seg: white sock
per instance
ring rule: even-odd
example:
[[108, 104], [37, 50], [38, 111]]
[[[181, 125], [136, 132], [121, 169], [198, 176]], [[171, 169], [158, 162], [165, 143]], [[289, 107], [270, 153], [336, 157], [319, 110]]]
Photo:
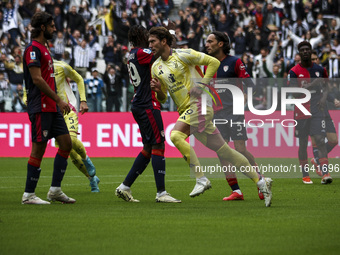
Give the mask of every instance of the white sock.
[[61, 191], [61, 187], [52, 187], [51, 185], [50, 190], [52, 192], [54, 192]]
[[198, 180], [207, 181], [207, 177], [206, 176], [202, 176], [202, 177], [195, 179]]
[[242, 193], [240, 189], [235, 190], [232, 192], [235, 192], [239, 194], [240, 195], [242, 195]]
[[161, 193], [157, 192], [157, 196], [160, 197], [166, 194], [168, 192], [164, 191], [163, 192], [159, 192]]
[[128, 190], [130, 190], [130, 187], [127, 186], [122, 183], [121, 183], [119, 187], [121, 189], [125, 191]]
[[24, 192], [23, 196], [24, 195], [26, 197], [28, 197], [36, 193], [32, 193]]

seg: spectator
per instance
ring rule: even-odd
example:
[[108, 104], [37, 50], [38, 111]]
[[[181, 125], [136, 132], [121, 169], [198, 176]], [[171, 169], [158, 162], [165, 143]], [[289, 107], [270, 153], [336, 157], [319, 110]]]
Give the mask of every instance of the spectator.
[[13, 7], [12, 1], [7, 1], [5, 9], [4, 7], [3, 17], [3, 21], [2, 28], [4, 33], [8, 33], [10, 36], [11, 44], [18, 46], [19, 45], [18, 40], [19, 35], [20, 37], [20, 32], [18, 28], [19, 26], [18, 17], [19, 11], [18, 13], [19, 4], [19, 0], [15, 0], [15, 5]]
[[9, 63], [8, 66], [8, 73], [10, 85], [12, 93], [13, 94], [16, 92], [17, 88], [18, 85], [22, 86], [23, 81], [24, 77], [23, 64], [21, 55], [17, 55], [16, 54], [14, 63]]
[[54, 47], [54, 58], [57, 60], [61, 60], [62, 57], [65, 51], [65, 47], [66, 41], [64, 37], [64, 35], [62, 31], [58, 31], [57, 36], [53, 43]]
[[64, 30], [64, 18], [61, 10], [59, 6], [55, 6], [54, 9], [54, 14], [53, 16], [56, 28], [58, 32], [63, 32]]
[[5, 107], [6, 101], [9, 97], [10, 99], [10, 93], [9, 82], [5, 77], [4, 73], [0, 71], [0, 112], [5, 112]]
[[17, 87], [16, 92], [14, 95], [12, 103], [12, 108], [13, 112], [26, 112], [26, 109], [27, 107], [24, 101], [23, 100], [23, 94], [24, 96], [23, 90], [23, 86], [19, 84]]
[[85, 1], [83, 1], [81, 7], [80, 7], [78, 12], [83, 18], [86, 24], [87, 23], [91, 20], [91, 19], [93, 15], [91, 11], [89, 9], [88, 3]]
[[112, 35], [109, 35], [107, 38], [107, 42], [104, 46], [102, 52], [103, 56], [104, 54], [104, 59], [106, 64], [110, 63], [119, 64], [121, 58], [120, 51], [118, 51], [117, 46], [114, 39]]
[[89, 34], [89, 40], [94, 42], [92, 46], [90, 46], [89, 64], [89, 71], [93, 69], [91, 68], [97, 67], [97, 59], [99, 58], [99, 54], [102, 49], [99, 43], [95, 40], [95, 36], [91, 34], [90, 36]]
[[[106, 111], [109, 112], [120, 112], [121, 104], [122, 88], [123, 84], [122, 82], [122, 78], [119, 72], [118, 73], [114, 67], [109, 67], [108, 71], [103, 77], [105, 85], [106, 105]], [[114, 105], [114, 109], [113, 111], [113, 107]]]
[[87, 103], [89, 107], [89, 111], [92, 112], [102, 112], [102, 100], [104, 84], [102, 79], [99, 77], [99, 73], [97, 68], [93, 68], [90, 78], [84, 81], [86, 85], [87, 91]]
[[90, 47], [92, 47], [96, 41], [97, 37], [94, 37], [90, 43], [89, 44], [85, 41], [87, 40], [82, 40], [79, 44], [71, 34], [70, 38], [74, 46], [74, 68], [82, 77], [86, 77], [86, 72], [90, 65], [90, 51], [91, 51]]
[[334, 49], [336, 51], [337, 55], [339, 55], [340, 57], [340, 48], [339, 39], [335, 39], [333, 40], [332, 49]]
[[66, 15], [67, 28], [70, 28], [72, 34], [75, 30], [79, 30], [81, 34], [85, 34], [85, 22], [82, 16], [78, 13], [77, 14], [77, 10], [76, 6], [72, 6], [70, 9], [70, 10]]
[[242, 27], [238, 27], [236, 31], [235, 30], [234, 39], [235, 46], [234, 47], [235, 53], [235, 57], [240, 58], [245, 51], [246, 53], [246, 44], [247, 44], [246, 40], [246, 36], [244, 32]]
[[266, 5], [264, 14], [263, 19], [263, 28], [267, 28], [269, 24], [270, 25], [275, 25], [276, 27], [280, 27], [280, 19], [279, 15], [274, 9], [272, 4], [271, 3], [267, 3]]
[[338, 78], [340, 77], [339, 74], [339, 58], [335, 50], [332, 49], [330, 52], [330, 54], [328, 64], [328, 70], [329, 78]]

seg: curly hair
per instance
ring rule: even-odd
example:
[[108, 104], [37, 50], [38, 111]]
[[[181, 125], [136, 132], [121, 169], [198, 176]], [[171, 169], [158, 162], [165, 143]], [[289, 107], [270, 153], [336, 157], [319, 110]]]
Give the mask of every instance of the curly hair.
[[303, 41], [299, 43], [297, 47], [299, 51], [301, 47], [306, 46], [308, 46], [312, 51], [312, 47], [311, 44], [307, 41]]
[[164, 27], [152, 27], [149, 32], [150, 35], [154, 35], [155, 36], [161, 41], [164, 39], [168, 40], [167, 41], [167, 43], [170, 47], [172, 46], [173, 38], [173, 37], [168, 30]]
[[145, 48], [148, 47], [148, 33], [147, 29], [140, 25], [133, 25], [129, 30], [128, 35], [128, 39], [131, 44], [135, 47], [141, 47]]
[[48, 14], [50, 13], [42, 12], [38, 12], [34, 14], [31, 20], [31, 25], [33, 28], [31, 34], [32, 38], [34, 38], [38, 37], [41, 31], [41, 25], [48, 25], [52, 23], [53, 19], [52, 15]]

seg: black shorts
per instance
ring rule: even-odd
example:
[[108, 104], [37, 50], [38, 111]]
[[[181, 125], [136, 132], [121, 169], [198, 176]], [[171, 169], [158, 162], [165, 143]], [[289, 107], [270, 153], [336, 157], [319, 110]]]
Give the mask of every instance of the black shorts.
[[142, 138], [143, 145], [144, 144], [151, 144], [151, 145], [163, 143], [165, 140], [164, 128], [160, 110], [154, 109], [132, 108], [131, 110], [133, 114], [133, 116], [139, 127]]
[[[232, 114], [232, 110], [230, 111], [226, 110], [222, 110], [215, 113], [214, 118], [215, 120], [219, 119], [222, 121], [217, 121], [215, 123], [216, 126], [220, 132], [225, 141], [230, 141], [231, 138], [233, 141], [238, 140], [244, 140], [244, 141], [248, 140], [246, 126], [244, 115], [234, 115]], [[220, 123], [223, 122], [227, 122], [224, 124], [218, 124], [218, 122]]]
[[329, 114], [327, 117], [327, 114], [325, 118], [326, 126], [326, 133], [336, 133], [336, 131], [333, 120], [331, 118]]
[[44, 142], [54, 137], [54, 138], [65, 134], [69, 134], [63, 115], [59, 112], [41, 112], [37, 113], [29, 114], [29, 118], [31, 122], [31, 132], [32, 142]]
[[311, 117], [313, 118], [296, 120], [297, 121], [297, 125], [295, 127], [295, 137], [305, 137], [317, 135], [321, 135], [326, 136], [326, 122], [324, 118], [315, 118]]

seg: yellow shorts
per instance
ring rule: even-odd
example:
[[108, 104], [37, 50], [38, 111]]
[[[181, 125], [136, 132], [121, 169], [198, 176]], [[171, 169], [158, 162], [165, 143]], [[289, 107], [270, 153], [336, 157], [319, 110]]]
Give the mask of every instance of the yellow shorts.
[[70, 113], [64, 116], [65, 121], [70, 134], [70, 136], [77, 136], [78, 132], [78, 118], [77, 114], [73, 111], [70, 112]]
[[183, 112], [178, 119], [178, 121], [184, 122], [192, 127], [196, 127], [198, 128], [197, 132], [199, 133], [214, 134], [218, 134], [219, 130], [214, 126], [212, 121], [214, 114], [213, 108], [211, 107], [207, 107], [206, 109], [206, 113], [204, 116], [201, 112], [200, 106], [196, 104], [191, 104], [190, 107]]

